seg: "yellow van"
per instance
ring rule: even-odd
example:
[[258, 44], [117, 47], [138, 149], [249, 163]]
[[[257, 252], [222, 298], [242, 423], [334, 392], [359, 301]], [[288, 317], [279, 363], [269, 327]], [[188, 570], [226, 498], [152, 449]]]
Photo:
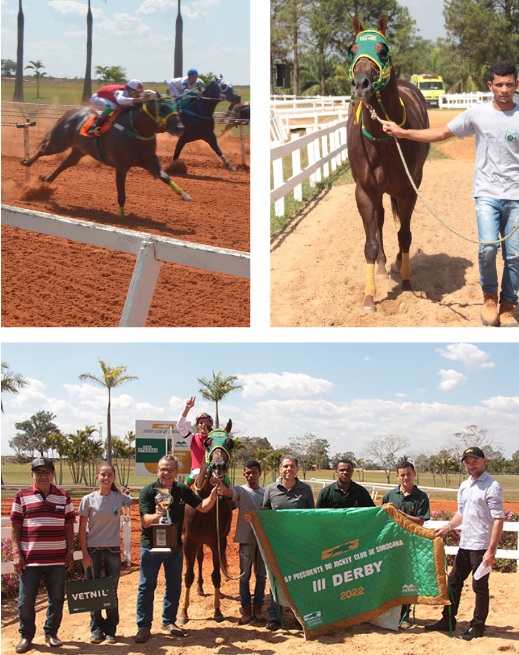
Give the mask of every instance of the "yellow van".
[[428, 74], [416, 74], [411, 76], [410, 81], [413, 84], [418, 87], [424, 96], [428, 107], [439, 107], [439, 97], [445, 93], [445, 89], [442, 77], [440, 75]]

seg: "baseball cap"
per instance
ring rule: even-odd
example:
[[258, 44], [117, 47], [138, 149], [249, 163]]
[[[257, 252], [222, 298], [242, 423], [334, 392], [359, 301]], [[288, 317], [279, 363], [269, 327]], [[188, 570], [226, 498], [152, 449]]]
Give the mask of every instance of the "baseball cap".
[[485, 458], [484, 452], [479, 448], [477, 447], [468, 447], [464, 452], [462, 456], [462, 460], [463, 462], [466, 457]]
[[41, 467], [45, 467], [51, 470], [51, 471], [55, 471], [53, 460], [49, 458], [40, 457], [33, 459], [31, 466], [31, 470]]

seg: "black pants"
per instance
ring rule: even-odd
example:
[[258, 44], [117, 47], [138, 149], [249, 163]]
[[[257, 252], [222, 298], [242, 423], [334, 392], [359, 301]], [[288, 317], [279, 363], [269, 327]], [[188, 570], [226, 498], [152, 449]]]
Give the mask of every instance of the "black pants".
[[[449, 581], [451, 592], [451, 598], [452, 606], [444, 606], [443, 615], [446, 619], [451, 611], [453, 620], [455, 620], [457, 615], [464, 582], [472, 571], [472, 575], [481, 563], [486, 550], [468, 550], [460, 548], [455, 558], [454, 564], [449, 576]], [[487, 575], [478, 580], [472, 579], [472, 587], [476, 597], [475, 607], [471, 626], [484, 626], [489, 610], [489, 575]]]

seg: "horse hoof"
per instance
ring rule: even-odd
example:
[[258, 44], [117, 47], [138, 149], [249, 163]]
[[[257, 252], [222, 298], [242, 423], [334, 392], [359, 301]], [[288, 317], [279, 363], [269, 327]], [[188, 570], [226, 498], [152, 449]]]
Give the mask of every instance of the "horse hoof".
[[224, 618], [221, 612], [218, 612], [217, 614], [216, 612], [213, 618], [218, 623], [223, 621], [224, 619]]
[[191, 197], [185, 192], [183, 192], [182, 191], [181, 196], [184, 201], [192, 201], [192, 197]]
[[20, 161], [21, 165], [25, 166], [29, 166], [31, 165], [29, 161], [24, 159]]
[[374, 312], [376, 311], [376, 307], [374, 301], [373, 296], [366, 296], [364, 300], [364, 302], [361, 308], [362, 310], [367, 311]]
[[402, 280], [402, 290], [405, 291], [411, 291], [412, 289], [411, 281], [409, 280]]
[[228, 164], [227, 166], [228, 170], [232, 172], [236, 172], [236, 168], [231, 164]]
[[177, 622], [179, 625], [183, 625], [187, 624], [188, 620], [188, 617], [180, 616], [178, 617], [177, 618]]

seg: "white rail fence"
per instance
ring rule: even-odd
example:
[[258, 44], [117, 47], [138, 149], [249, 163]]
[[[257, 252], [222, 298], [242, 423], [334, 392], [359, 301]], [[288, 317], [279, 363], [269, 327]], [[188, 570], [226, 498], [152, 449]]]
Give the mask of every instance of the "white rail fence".
[[119, 325], [121, 327], [144, 327], [153, 297], [162, 262], [168, 262], [219, 273], [246, 278], [250, 278], [250, 257], [248, 253], [222, 248], [187, 242], [157, 235], [111, 227], [102, 226], [86, 221], [2, 205], [2, 224], [35, 232], [135, 255], [137, 258]]
[[486, 103], [493, 98], [493, 94], [488, 92], [476, 92], [472, 93], [444, 94], [439, 97], [439, 109], [455, 109], [459, 108], [462, 109], [470, 107], [476, 104]]
[[341, 121], [347, 118], [350, 105], [350, 98], [346, 96], [306, 96], [302, 97], [288, 96], [271, 96], [271, 111], [275, 112], [278, 120], [282, 125], [286, 133], [311, 126], [316, 127], [328, 124], [337, 120]]
[[[342, 120], [318, 129], [309, 128], [306, 135], [300, 137], [296, 134], [291, 135], [292, 141], [288, 143], [275, 142], [271, 144], [270, 158], [271, 162], [273, 187], [270, 196], [270, 203], [275, 205], [275, 216], [282, 216], [284, 212], [284, 197], [293, 190], [294, 199], [302, 201], [302, 183], [308, 179], [312, 187], [330, 175], [330, 166], [333, 173], [347, 158], [346, 120]], [[291, 157], [291, 168], [292, 174], [289, 179], [284, 180], [283, 157]], [[301, 152], [305, 148], [307, 153], [308, 164], [303, 170]]]
[[[131, 520], [129, 514], [121, 514], [122, 544], [123, 561], [129, 566], [131, 565]], [[11, 538], [11, 524], [9, 518], [1, 518], [1, 540]], [[14, 573], [14, 566], [12, 561], [1, 562], [1, 575]], [[74, 560], [82, 560], [82, 554], [81, 550], [76, 550], [74, 553]], [[74, 525], [74, 531], [77, 535], [79, 531], [79, 524], [77, 521]]]

